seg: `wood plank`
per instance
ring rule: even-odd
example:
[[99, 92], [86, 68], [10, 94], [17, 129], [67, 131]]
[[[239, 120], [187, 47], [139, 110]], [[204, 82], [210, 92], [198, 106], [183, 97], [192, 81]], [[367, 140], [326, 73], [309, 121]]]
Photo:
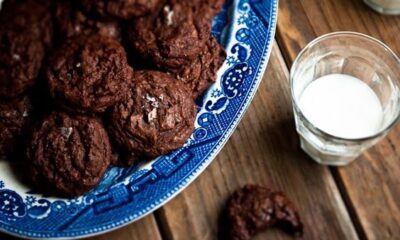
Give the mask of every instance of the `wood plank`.
[[[400, 149], [400, 126], [398, 126], [379, 144], [366, 153], [350, 166], [332, 170], [342, 189], [345, 198], [357, 224], [360, 234], [369, 239], [397, 239], [400, 235], [400, 181], [399, 177], [400, 171], [399, 157]], [[280, 18], [278, 22], [278, 28], [279, 42], [289, 63], [293, 61], [296, 55], [305, 44], [314, 37], [334, 31], [356, 31], [368, 34], [382, 40], [398, 54], [400, 54], [400, 43], [398, 39], [400, 32], [400, 16], [385, 16], [377, 14], [364, 5], [361, 0], [303, 0], [299, 1], [281, 0], [280, 9]], [[289, 27], [293, 18], [297, 20], [295, 24], [304, 27], [298, 28]], [[292, 7], [296, 3], [296, 8]]]
[[122, 228], [106, 234], [91, 238], [88, 238], [88, 240], [123, 240], [127, 239], [132, 240], [142, 240], [146, 239], [153, 240], [160, 240], [162, 239], [155, 219], [154, 214], [152, 214], [140, 220]]
[[[312, 162], [300, 151], [298, 139], [295, 131], [294, 122], [288, 88], [288, 74], [286, 66], [279, 50], [275, 44], [267, 72], [257, 94], [244, 118], [228, 143], [209, 168], [186, 190], [156, 213], [160, 221], [165, 238], [173, 240], [200, 239], [217, 239], [218, 231], [218, 218], [228, 197], [234, 191], [247, 183], [254, 183], [285, 191], [298, 207], [305, 224], [305, 239], [357, 239], [356, 234], [334, 181], [328, 169]], [[257, 239], [293, 239], [279, 231], [271, 230], [259, 235]]]
[[292, 61], [306, 44], [316, 37], [313, 29], [302, 6], [300, 1], [286, 0], [280, 0], [279, 8], [278, 27], [276, 35], [278, 43], [285, 59], [288, 64], [291, 65]]
[[[149, 239], [150, 240], [160, 240], [162, 239], [156, 222], [153, 214], [152, 214], [140, 220], [115, 231], [99, 236], [95, 237], [87, 238], [89, 240], [145, 240]], [[0, 234], [0, 240], [16, 240], [20, 238], [14, 237], [1, 233]]]
[[362, 1], [356, 0], [301, 0], [304, 9], [310, 23], [315, 32], [318, 36], [327, 33], [334, 31], [355, 31], [365, 33], [382, 40], [398, 54], [400, 53], [400, 46], [398, 38], [398, 34], [400, 33], [400, 16], [387, 16], [376, 13], [368, 7], [364, 5]]
[[400, 30], [400, 17], [396, 16], [388, 16], [380, 15], [372, 11], [359, 0], [338, 0], [340, 1], [326, 0], [321, 1], [315, 0], [305, 0], [301, 1], [281, 0], [279, 7], [279, 13], [277, 39], [285, 58], [291, 63], [303, 47], [309, 42], [318, 36], [335, 31], [355, 31], [365, 33], [382, 40], [398, 54], [400, 53], [400, 45], [397, 37]]

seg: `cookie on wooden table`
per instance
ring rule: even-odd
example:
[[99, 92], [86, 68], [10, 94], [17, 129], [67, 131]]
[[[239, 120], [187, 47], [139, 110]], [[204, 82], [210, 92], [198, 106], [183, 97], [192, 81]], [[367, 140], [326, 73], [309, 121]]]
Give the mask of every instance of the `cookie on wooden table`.
[[246, 185], [244, 188], [239, 190], [234, 193], [228, 202], [226, 213], [227, 217], [226, 221], [229, 228], [227, 239], [242, 240], [249, 240], [259, 232], [272, 227], [278, 227], [290, 234], [297, 236], [303, 236], [303, 226], [298, 213], [292, 202], [288, 199], [284, 193], [280, 192], [276, 192], [264, 187], [255, 185]]

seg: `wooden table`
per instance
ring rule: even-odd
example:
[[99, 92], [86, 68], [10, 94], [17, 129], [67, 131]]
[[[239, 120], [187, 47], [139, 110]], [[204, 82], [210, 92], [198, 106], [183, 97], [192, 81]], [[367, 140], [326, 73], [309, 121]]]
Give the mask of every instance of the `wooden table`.
[[[95, 240], [157, 240], [161, 239], [174, 240], [217, 239], [218, 217], [229, 195], [234, 191], [247, 183], [256, 183], [285, 191], [298, 207], [305, 224], [305, 239], [331, 239], [335, 240], [350, 239], [400, 239], [400, 126], [394, 129], [387, 138], [367, 152], [350, 166], [342, 168], [330, 168], [318, 165], [301, 151], [295, 129], [288, 84], [288, 71], [295, 57], [306, 44], [317, 36], [334, 31], [356, 31], [368, 34], [384, 41], [398, 54], [400, 54], [400, 17], [390, 17], [377, 14], [365, 6], [361, 0], [280, 0], [278, 26], [276, 38], [268, 68], [256, 96], [244, 118], [229, 142], [211, 165], [200, 177], [178, 196], [159, 210], [143, 219], [119, 230], [90, 239]], [[292, 239], [278, 230], [270, 230], [260, 235], [255, 239]], [[9, 239], [4, 235], [0, 235], [0, 239]]]

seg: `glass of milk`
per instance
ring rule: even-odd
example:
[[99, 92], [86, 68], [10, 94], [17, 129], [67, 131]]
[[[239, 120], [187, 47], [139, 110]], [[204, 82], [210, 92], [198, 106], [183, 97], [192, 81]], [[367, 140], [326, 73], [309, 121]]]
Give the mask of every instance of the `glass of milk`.
[[400, 13], [400, 0], [364, 0], [365, 3], [373, 9], [378, 12], [383, 14], [394, 15], [399, 15]]
[[388, 47], [378, 40], [363, 34], [351, 32], [336, 32], [321, 37], [311, 42], [299, 55], [293, 64], [290, 75], [290, 84], [297, 130], [299, 134], [302, 149], [316, 161], [322, 164], [338, 166], [347, 165], [355, 159], [364, 151], [383, 138], [399, 119], [400, 107], [400, 93], [399, 89], [400, 75], [400, 60]]

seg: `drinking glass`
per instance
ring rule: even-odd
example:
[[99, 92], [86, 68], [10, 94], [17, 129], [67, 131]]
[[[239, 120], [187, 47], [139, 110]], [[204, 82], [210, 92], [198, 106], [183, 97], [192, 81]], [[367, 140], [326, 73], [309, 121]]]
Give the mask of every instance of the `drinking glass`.
[[[335, 32], [317, 38], [305, 47], [294, 62], [290, 74], [290, 85], [297, 131], [300, 137], [301, 147], [311, 158], [321, 164], [337, 166], [343, 166], [348, 164], [358, 157], [362, 152], [375, 144], [386, 135], [398, 120], [400, 111], [400, 94], [399, 90], [400, 70], [400, 60], [389, 47], [378, 40], [360, 33], [350, 32]], [[360, 79], [372, 89], [378, 97], [383, 109], [383, 120], [379, 131], [373, 135], [359, 139], [347, 139], [328, 134], [312, 124], [304, 115], [299, 106], [299, 98], [308, 85], [321, 77], [330, 74], [346, 74]]]
[[400, 0], [364, 0], [365, 3], [373, 9], [378, 12], [382, 14], [393, 15], [399, 15], [400, 13]]

